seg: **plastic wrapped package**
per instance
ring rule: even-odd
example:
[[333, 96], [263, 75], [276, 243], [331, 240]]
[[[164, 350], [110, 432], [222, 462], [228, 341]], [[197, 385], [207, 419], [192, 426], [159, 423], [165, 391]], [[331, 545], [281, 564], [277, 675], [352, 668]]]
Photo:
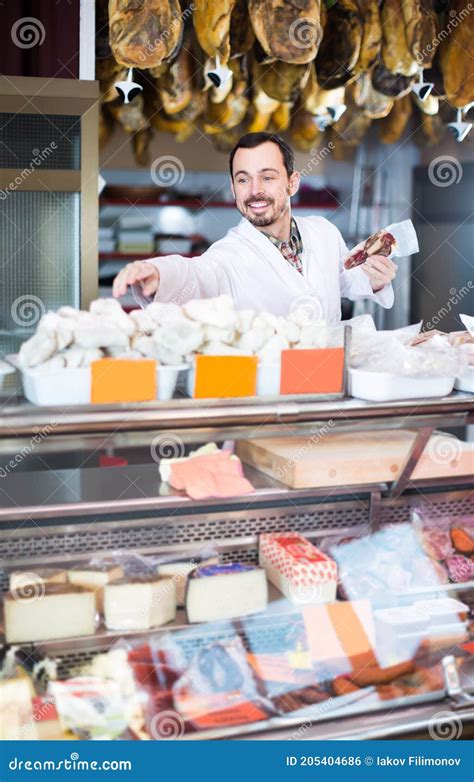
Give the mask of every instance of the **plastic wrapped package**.
[[434, 517], [430, 508], [424, 509], [415, 509], [412, 515], [413, 527], [426, 553], [435, 561], [446, 570], [449, 580], [454, 583], [465, 583], [474, 579], [474, 515], [469, 515], [452, 517], [448, 516]]
[[410, 337], [410, 331], [405, 329], [400, 336], [395, 332], [377, 332], [376, 334], [356, 337], [351, 350], [351, 367], [372, 372], [387, 373], [397, 376], [425, 378], [446, 377], [455, 377], [467, 368], [467, 358], [460, 349], [451, 346], [442, 337], [435, 337], [431, 340], [415, 347], [406, 344], [406, 339]]
[[[248, 726], [287, 715], [323, 719], [325, 715], [363, 699], [362, 705], [440, 689], [436, 668], [419, 667], [418, 649], [430, 623], [432, 614], [438, 623], [450, 621], [449, 631], [462, 640], [468, 607], [455, 600], [432, 600], [401, 607], [401, 615], [393, 616], [393, 609], [373, 610], [369, 600], [364, 598], [356, 601], [339, 601], [323, 605], [309, 605], [291, 613], [276, 614], [262, 628], [262, 617], [250, 617], [232, 622], [206, 623], [200, 626], [151, 635], [143, 642], [133, 641], [96, 658], [86, 673], [113, 682], [122, 702], [122, 712], [117, 729], [126, 726], [125, 738], [177, 739], [194, 732]], [[76, 730], [84, 735], [90, 730], [91, 716], [75, 718]], [[379, 645], [379, 625], [391, 640], [388, 646]], [[451, 615], [455, 615], [459, 627], [453, 628]], [[403, 643], [397, 648], [397, 634], [401, 635]]]
[[118, 738], [123, 735], [127, 728], [127, 707], [118, 683], [110, 679], [94, 676], [80, 676], [63, 681], [55, 681], [50, 683], [49, 690], [54, 699], [62, 728], [66, 731], [70, 731], [80, 738], [109, 740]]
[[87, 566], [81, 566], [81, 571], [94, 570], [101, 572], [105, 567], [115, 569], [121, 579], [157, 575], [170, 578], [173, 582], [176, 590], [176, 600], [177, 606], [183, 606], [188, 576], [197, 568], [201, 566], [217, 564], [219, 560], [217, 552], [213, 545], [208, 543], [201, 546], [179, 551], [179, 553], [170, 553], [153, 556], [143, 556], [119, 550], [111, 553], [105, 560], [99, 556], [91, 559]]
[[461, 321], [470, 335], [474, 337], [474, 317], [464, 314], [459, 315]]
[[267, 719], [274, 710], [268, 700], [263, 696], [262, 687], [247, 660], [245, 649], [240, 638], [236, 636], [232, 639], [213, 643], [207, 647], [196, 652], [186, 671], [175, 683], [172, 688], [174, 705], [185, 720], [190, 722], [192, 726], [201, 729], [243, 724]]
[[446, 566], [426, 554], [416, 529], [410, 524], [388, 525], [374, 534], [355, 539], [347, 543], [329, 545], [329, 552], [339, 565], [339, 591], [342, 596], [352, 600], [370, 597], [375, 607], [396, 606], [403, 595], [421, 593], [435, 590], [448, 582], [448, 574]]

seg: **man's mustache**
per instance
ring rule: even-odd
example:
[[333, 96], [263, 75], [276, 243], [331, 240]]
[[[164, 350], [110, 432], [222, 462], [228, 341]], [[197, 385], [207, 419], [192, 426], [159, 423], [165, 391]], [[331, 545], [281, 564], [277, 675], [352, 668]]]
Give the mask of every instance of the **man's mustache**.
[[258, 202], [263, 202], [269, 204], [273, 204], [275, 200], [266, 198], [265, 199], [261, 198], [253, 198], [251, 199], [250, 199], [245, 202], [245, 206], [249, 206], [251, 203]]

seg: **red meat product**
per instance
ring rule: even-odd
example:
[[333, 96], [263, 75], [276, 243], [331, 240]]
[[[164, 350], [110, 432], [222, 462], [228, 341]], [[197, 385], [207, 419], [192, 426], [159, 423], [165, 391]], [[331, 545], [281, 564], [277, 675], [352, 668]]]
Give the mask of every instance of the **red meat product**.
[[390, 233], [384, 230], [380, 230], [361, 243], [356, 246], [345, 261], [343, 266], [347, 269], [351, 269], [358, 266], [366, 261], [369, 256], [378, 255], [389, 257], [393, 251], [396, 245], [395, 237]]

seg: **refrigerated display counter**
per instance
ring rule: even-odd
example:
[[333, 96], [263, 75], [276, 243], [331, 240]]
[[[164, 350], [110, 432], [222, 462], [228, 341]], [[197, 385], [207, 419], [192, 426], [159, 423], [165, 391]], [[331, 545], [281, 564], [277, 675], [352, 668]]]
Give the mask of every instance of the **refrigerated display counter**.
[[[337, 599], [288, 599], [269, 575], [268, 607], [259, 613], [189, 624], [189, 611], [179, 606], [173, 621], [148, 630], [106, 628], [102, 618], [90, 635], [34, 640], [44, 653], [57, 660], [59, 680], [79, 675], [110, 650], [124, 649], [135, 662], [172, 670], [172, 682], [139, 683], [147, 698], [143, 728], [155, 738], [160, 714], [172, 710], [178, 721], [177, 738], [374, 738], [428, 735], [435, 739], [447, 727], [465, 738], [474, 717], [471, 632], [473, 596], [472, 553], [455, 548], [455, 534], [471, 535], [474, 524], [473, 481], [467, 432], [474, 419], [473, 395], [456, 393], [446, 398], [370, 404], [353, 399], [285, 401], [197, 401], [61, 408], [34, 408], [24, 403], [3, 405], [0, 418], [2, 477], [0, 484], [0, 535], [2, 542], [1, 586], [6, 592], [12, 572], [34, 572], [41, 568], [76, 570], [99, 560], [118, 562], [140, 578], [140, 569], [193, 556], [210, 556], [222, 566], [238, 563], [245, 574], [262, 563], [262, 536], [303, 536], [306, 544], [337, 564]], [[255, 491], [238, 496], [191, 498], [159, 477], [163, 459], [182, 458], [207, 442], [241, 455], [244, 475]], [[284, 469], [279, 461], [249, 457], [257, 443], [275, 457], [272, 446], [283, 441], [291, 450]], [[343, 627], [355, 617], [367, 647], [362, 665]], [[293, 468], [311, 455], [315, 472], [296, 486]], [[434, 626], [433, 611], [453, 601], [453, 621]], [[242, 684], [235, 704], [235, 683], [215, 683], [228, 664]], [[356, 450], [375, 436], [375, 453]], [[414, 627], [413, 609], [427, 615]], [[333, 614], [333, 605], [345, 607], [342, 619]], [[436, 549], [438, 535], [449, 551]], [[327, 447], [341, 437], [342, 449]], [[403, 614], [392, 623], [390, 609]], [[327, 461], [327, 483], [320, 468]], [[400, 446], [400, 433], [411, 435]]]

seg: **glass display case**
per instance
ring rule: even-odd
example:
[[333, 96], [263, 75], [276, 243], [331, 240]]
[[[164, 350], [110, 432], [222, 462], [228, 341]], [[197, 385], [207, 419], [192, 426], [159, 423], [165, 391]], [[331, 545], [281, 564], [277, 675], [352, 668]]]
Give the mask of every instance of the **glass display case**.
[[[84, 674], [114, 684], [123, 719], [97, 727], [72, 721], [69, 727], [81, 737], [222, 738], [371, 738], [407, 735], [431, 735], [469, 723], [474, 716], [472, 638], [474, 505], [472, 471], [455, 469], [463, 459], [473, 460], [464, 433], [473, 419], [473, 396], [456, 392], [448, 398], [369, 404], [357, 400], [241, 401], [175, 400], [168, 403], [50, 408], [5, 403], [0, 416], [0, 520], [2, 588], [48, 594], [50, 574], [88, 571], [113, 572], [117, 580], [103, 578], [92, 631], [82, 630], [82, 607], [75, 617], [78, 634], [65, 635], [57, 615], [49, 618], [47, 631], [37, 630], [40, 602], [35, 602], [36, 620], [26, 631], [21, 592], [10, 618], [10, 643], [32, 643], [57, 662], [57, 681], [50, 684], [58, 703], [69, 696], [68, 681], [79, 687]], [[239, 480], [235, 492], [221, 478], [210, 490], [207, 459], [218, 450]], [[104, 689], [99, 698], [116, 713], [117, 704]]]

